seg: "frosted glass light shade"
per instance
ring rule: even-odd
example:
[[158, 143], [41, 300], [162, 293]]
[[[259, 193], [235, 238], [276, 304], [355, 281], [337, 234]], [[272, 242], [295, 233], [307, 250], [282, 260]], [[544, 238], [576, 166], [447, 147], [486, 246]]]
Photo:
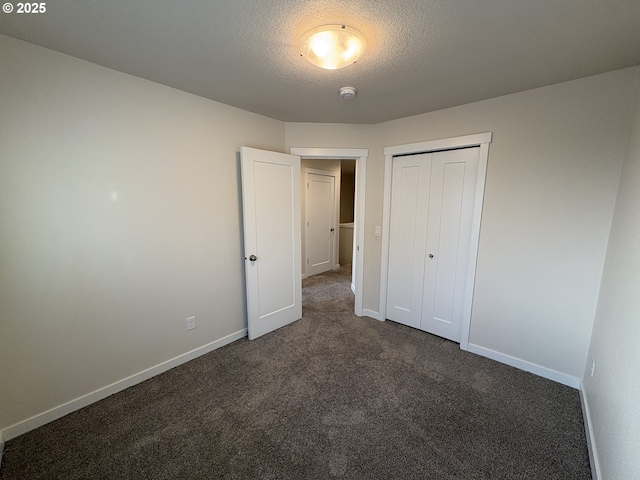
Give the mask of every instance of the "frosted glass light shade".
[[329, 69], [337, 69], [342, 68], [358, 60], [366, 50], [366, 41], [363, 35], [355, 29], [342, 25], [327, 25], [312, 29], [304, 34], [300, 43], [300, 53], [308, 60], [312, 63], [322, 68]]

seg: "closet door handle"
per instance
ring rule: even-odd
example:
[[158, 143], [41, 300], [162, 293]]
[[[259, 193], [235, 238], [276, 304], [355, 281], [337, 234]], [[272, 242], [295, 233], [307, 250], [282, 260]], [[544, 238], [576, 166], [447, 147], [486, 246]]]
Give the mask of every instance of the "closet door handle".
[[430, 257], [428, 258], [434, 258], [434, 255], [432, 254], [427, 255]]

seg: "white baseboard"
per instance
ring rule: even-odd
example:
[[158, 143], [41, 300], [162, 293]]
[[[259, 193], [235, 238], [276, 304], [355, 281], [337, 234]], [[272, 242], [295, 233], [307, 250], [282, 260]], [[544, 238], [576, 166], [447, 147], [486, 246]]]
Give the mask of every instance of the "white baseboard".
[[582, 407], [585, 430], [592, 476], [592, 480], [597, 480], [603, 477], [601, 475], [594, 434], [592, 427], [591, 417], [587, 397], [583, 386], [580, 391], [580, 396]]
[[381, 312], [378, 312], [366, 309], [363, 309], [362, 314], [364, 316], [366, 316], [380, 321], [384, 321], [384, 319], [380, 313]]
[[351, 290], [354, 295], [356, 294], [356, 291], [355, 284], [351, 283]]
[[533, 363], [477, 345], [468, 343], [468, 351], [497, 361], [551, 380], [571, 387], [577, 389], [581, 389], [581, 379]]
[[107, 386], [58, 406], [8, 427], [0, 432], [0, 438], [7, 441], [37, 428], [91, 404], [171, 369], [244, 337], [247, 335], [247, 329], [244, 329], [186, 353], [130, 376]]
[[2, 458], [4, 450], [5, 443], [4, 434], [1, 430], [0, 433], [0, 466], [1, 468]]

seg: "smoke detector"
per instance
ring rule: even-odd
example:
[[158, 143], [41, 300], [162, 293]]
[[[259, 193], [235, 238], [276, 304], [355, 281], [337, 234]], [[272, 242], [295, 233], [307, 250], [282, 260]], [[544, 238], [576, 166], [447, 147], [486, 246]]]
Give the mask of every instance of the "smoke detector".
[[340, 87], [339, 93], [341, 98], [347, 100], [352, 98], [355, 97], [356, 93], [356, 89], [354, 87], [346, 86], [341, 88]]

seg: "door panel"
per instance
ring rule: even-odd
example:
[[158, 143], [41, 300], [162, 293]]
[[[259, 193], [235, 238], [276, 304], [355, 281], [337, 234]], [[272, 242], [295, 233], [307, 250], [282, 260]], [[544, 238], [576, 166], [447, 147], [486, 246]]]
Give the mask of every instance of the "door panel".
[[[252, 339], [299, 319], [302, 315], [301, 300], [300, 223], [300, 160], [297, 156], [242, 147], [241, 156], [246, 288], [249, 338]], [[251, 260], [252, 254], [257, 259]]]
[[386, 318], [417, 328], [420, 328], [422, 293], [426, 235], [426, 223], [422, 220], [425, 215], [422, 206], [426, 205], [429, 192], [430, 162], [431, 154], [394, 158], [392, 185], [390, 238], [387, 304]]
[[335, 232], [335, 178], [332, 176], [307, 173], [306, 215], [307, 227], [306, 236], [306, 250], [307, 263], [305, 271], [306, 275], [310, 276], [330, 270], [333, 266], [333, 256]]
[[[456, 341], [460, 341], [460, 328], [462, 321], [462, 295], [464, 291], [464, 276], [467, 267], [477, 171], [478, 148], [433, 153], [432, 165], [431, 191], [429, 202], [429, 214], [427, 218], [427, 258], [425, 270], [425, 282], [423, 294], [423, 314], [420, 328], [440, 336]], [[429, 254], [435, 255], [430, 259]]]

